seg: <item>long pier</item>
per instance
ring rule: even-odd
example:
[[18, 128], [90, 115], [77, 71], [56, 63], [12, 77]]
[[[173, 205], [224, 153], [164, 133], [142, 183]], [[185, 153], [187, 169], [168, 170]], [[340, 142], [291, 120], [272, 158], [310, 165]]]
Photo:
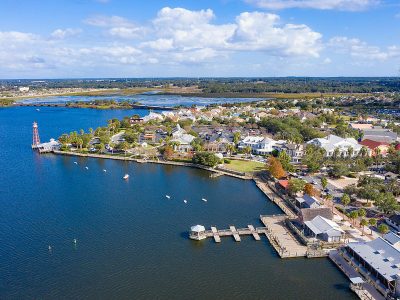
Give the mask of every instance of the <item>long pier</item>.
[[253, 236], [253, 238], [257, 241], [261, 240], [260, 239], [260, 234], [266, 234], [267, 228], [265, 227], [260, 227], [254, 228], [253, 224], [248, 226], [244, 228], [237, 228], [234, 226], [230, 226], [229, 229], [225, 229], [219, 230], [214, 226], [211, 227], [211, 230], [205, 230], [204, 235], [208, 238], [213, 238], [216, 243], [220, 243], [221, 241], [221, 237], [223, 237], [232, 236], [236, 242], [240, 242], [241, 240], [241, 236], [245, 236], [248, 235]]

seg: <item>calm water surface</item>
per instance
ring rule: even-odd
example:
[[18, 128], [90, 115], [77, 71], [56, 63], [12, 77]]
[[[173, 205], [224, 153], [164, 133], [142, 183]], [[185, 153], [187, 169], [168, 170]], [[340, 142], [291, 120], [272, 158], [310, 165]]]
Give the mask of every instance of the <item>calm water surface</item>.
[[[206, 171], [177, 167], [44, 155], [40, 156], [31, 151], [31, 122], [38, 121], [42, 140], [57, 137], [64, 132], [103, 125], [107, 119], [138, 113], [144, 115], [147, 111], [104, 111], [85, 109], [42, 108], [39, 112], [29, 107], [0, 109], [0, 299], [356, 299], [348, 288], [348, 280], [326, 259], [301, 259], [279, 260], [264, 237], [260, 243], [248, 238], [243, 238], [241, 244], [225, 237], [219, 245], [212, 241], [194, 242], [187, 239], [187, 231], [193, 224], [216, 225], [222, 228], [232, 224], [236, 226], [259, 225], [258, 215], [279, 213], [278, 209], [268, 201], [252, 182], [225, 177], [211, 179]], [[121, 180], [125, 173], [132, 175], [128, 181]], [[171, 195], [171, 200], [165, 199], [165, 194]], [[208, 199], [207, 204], [200, 200], [204, 197]], [[48, 252], [48, 245], [52, 245], [52, 251]], [[72, 244], [75, 237], [78, 245]], [[185, 198], [189, 204], [182, 203]]]
[[146, 105], [165, 106], [174, 106], [179, 105], [186, 106], [190, 106], [195, 103], [196, 105], [203, 106], [214, 104], [246, 102], [252, 102], [263, 99], [251, 98], [215, 98], [193, 97], [185, 97], [178, 95], [143, 94], [138, 94], [136, 95], [131, 95], [127, 96], [119, 95], [97, 96], [59, 96], [39, 98], [27, 99], [23, 100], [22, 103], [61, 103], [81, 101], [84, 102], [88, 102], [96, 100], [107, 100], [124, 101], [139, 102]]

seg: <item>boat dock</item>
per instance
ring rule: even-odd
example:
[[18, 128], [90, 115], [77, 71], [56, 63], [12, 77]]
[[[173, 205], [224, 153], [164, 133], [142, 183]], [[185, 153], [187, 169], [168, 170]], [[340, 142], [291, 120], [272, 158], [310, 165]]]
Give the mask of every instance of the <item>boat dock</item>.
[[265, 234], [267, 229], [268, 228], [262, 227], [255, 228], [253, 225], [248, 225], [248, 227], [242, 228], [235, 228], [237, 227], [230, 225], [229, 229], [225, 229], [219, 230], [214, 226], [211, 227], [211, 230], [208, 230], [204, 231], [204, 236], [207, 238], [213, 238], [216, 243], [220, 243], [221, 241], [221, 237], [223, 237], [232, 236], [236, 242], [240, 242], [241, 240], [241, 236], [245, 236], [248, 235], [253, 236], [253, 238], [257, 241], [261, 240], [260, 235], [261, 234]]

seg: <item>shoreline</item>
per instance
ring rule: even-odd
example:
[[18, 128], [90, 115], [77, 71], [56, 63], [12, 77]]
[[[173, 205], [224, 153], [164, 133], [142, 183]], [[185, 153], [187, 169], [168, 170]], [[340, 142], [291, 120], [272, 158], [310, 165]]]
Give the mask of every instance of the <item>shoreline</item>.
[[209, 167], [191, 163], [171, 161], [166, 161], [148, 160], [133, 158], [131, 157], [113, 156], [101, 154], [89, 154], [79, 153], [68, 151], [64, 151], [54, 150], [50, 153], [57, 155], [71, 156], [84, 157], [106, 159], [110, 159], [124, 161], [132, 161], [138, 163], [148, 163], [164, 165], [168, 165], [188, 167], [206, 170], [214, 174], [224, 175], [244, 180], [252, 180], [253, 176], [242, 175], [236, 174], [221, 170]]

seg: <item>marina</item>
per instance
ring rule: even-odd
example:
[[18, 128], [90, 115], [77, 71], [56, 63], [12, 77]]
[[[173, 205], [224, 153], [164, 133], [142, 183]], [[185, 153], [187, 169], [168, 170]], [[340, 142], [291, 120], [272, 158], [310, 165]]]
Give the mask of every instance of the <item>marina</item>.
[[[38, 114], [33, 107], [16, 107], [0, 110], [0, 125], [9, 143], [0, 145], [4, 176], [0, 184], [2, 211], [0, 238], [3, 246], [0, 250], [0, 263], [5, 284], [0, 290], [0, 299], [42, 298], [47, 299], [71, 298], [172, 299], [179, 293], [182, 299], [226, 298], [235, 299], [253, 298], [290, 299], [355, 299], [348, 287], [348, 280], [326, 259], [280, 261], [264, 233], [258, 232], [261, 241], [257, 242], [247, 225], [252, 224], [255, 230], [264, 226], [260, 221], [259, 215], [278, 215], [282, 211], [256, 187], [253, 181], [224, 176], [214, 179], [209, 179], [210, 171], [165, 164], [138, 164], [122, 159], [99, 159], [86, 156], [40, 155], [28, 146], [32, 139], [32, 120], [38, 120], [42, 140], [47, 141], [63, 132], [98, 126], [112, 118], [122, 118], [126, 112], [116, 110], [108, 111], [85, 109], [66, 109], [43, 107]], [[221, 242], [216, 244], [213, 236], [201, 243], [190, 241], [187, 232], [190, 226], [197, 223], [215, 226], [217, 231], [234, 225], [242, 241], [236, 243], [232, 235], [218, 234]], [[193, 286], [187, 284], [187, 277], [202, 283], [193, 294]], [[130, 174], [132, 180], [122, 181], [123, 174]], [[324, 275], [324, 282], [315, 276], [316, 272]], [[23, 275], [34, 272], [35, 276], [28, 279]], [[250, 233], [241, 235], [242, 227]], [[332, 287], [337, 285], [347, 287], [338, 289]], [[288, 268], [282, 268], [282, 263], [287, 264]], [[77, 247], [72, 241], [77, 238]], [[311, 291], [303, 286], [312, 286]], [[200, 201], [204, 197], [208, 202]], [[187, 198], [188, 204], [182, 202]]]

